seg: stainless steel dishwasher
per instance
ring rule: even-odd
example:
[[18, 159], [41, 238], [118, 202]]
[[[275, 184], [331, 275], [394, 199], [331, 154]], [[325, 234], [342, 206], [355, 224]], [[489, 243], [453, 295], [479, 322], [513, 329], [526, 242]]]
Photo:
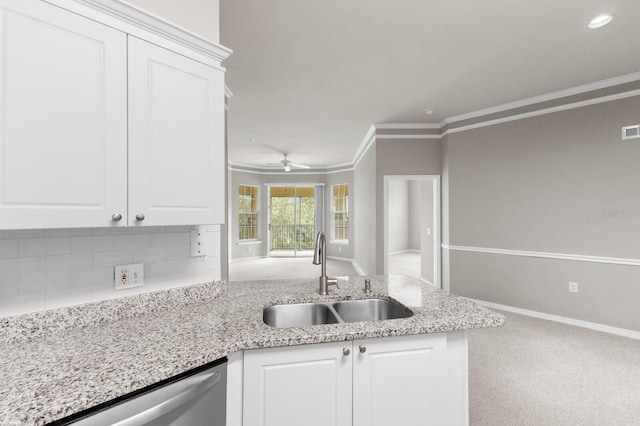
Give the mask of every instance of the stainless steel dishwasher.
[[95, 426], [139, 426], [143, 425], [158, 426], [224, 426], [226, 422], [226, 376], [227, 358], [164, 381], [160, 383], [78, 414], [53, 423], [51, 425]]

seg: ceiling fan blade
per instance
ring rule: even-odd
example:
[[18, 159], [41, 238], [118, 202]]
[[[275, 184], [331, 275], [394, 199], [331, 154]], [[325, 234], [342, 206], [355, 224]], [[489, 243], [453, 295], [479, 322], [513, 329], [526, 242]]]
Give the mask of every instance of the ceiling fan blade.
[[309, 169], [310, 167], [310, 166], [294, 163], [290, 163], [290, 166], [298, 168]]

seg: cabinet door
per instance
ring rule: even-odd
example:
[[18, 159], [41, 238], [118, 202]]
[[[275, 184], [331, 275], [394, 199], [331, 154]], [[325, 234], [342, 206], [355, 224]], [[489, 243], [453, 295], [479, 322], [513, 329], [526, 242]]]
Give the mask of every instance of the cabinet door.
[[445, 332], [431, 335], [419, 335], [354, 341], [353, 401], [353, 426], [372, 426], [401, 425], [405, 426], [424, 425], [453, 425], [448, 422], [447, 410], [459, 409], [448, 400], [447, 383], [447, 340]]
[[112, 221], [112, 215], [126, 216], [127, 103], [126, 98], [126, 34], [40, 1], [0, 1], [0, 138], [0, 229], [114, 226], [125, 225], [126, 221]]
[[165, 49], [130, 36], [129, 41], [129, 225], [164, 225], [219, 224], [224, 222], [224, 181], [225, 177], [224, 118], [224, 72]]
[[246, 351], [244, 361], [244, 385], [243, 426], [351, 426], [352, 416], [352, 353], [345, 355], [342, 350], [346, 348], [351, 352], [351, 342], [332, 343]]

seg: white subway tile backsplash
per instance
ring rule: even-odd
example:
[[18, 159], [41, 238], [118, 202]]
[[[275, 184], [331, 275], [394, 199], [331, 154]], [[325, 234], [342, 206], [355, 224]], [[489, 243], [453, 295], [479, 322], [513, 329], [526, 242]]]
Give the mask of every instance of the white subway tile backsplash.
[[129, 235], [121, 235], [115, 236], [114, 243], [114, 249], [117, 251], [150, 248], [150, 234], [131, 234]]
[[189, 232], [178, 233], [170, 232], [172, 233], [158, 234], [151, 234], [150, 241], [150, 247], [157, 248], [163, 248], [183, 246], [190, 246], [190, 236]]
[[[200, 226], [142, 227], [127, 227], [0, 231], [0, 316], [12, 315], [93, 301], [115, 298], [220, 279], [220, 226]], [[143, 287], [122, 291], [115, 291], [113, 281], [113, 266], [131, 263], [144, 263], [145, 283]], [[207, 244], [211, 254], [201, 258], [190, 258], [190, 232], [193, 228], [207, 231]]]
[[109, 285], [113, 291], [114, 273], [114, 268], [103, 268], [101, 269], [95, 269], [84, 271], [72, 271], [69, 275], [69, 287], [73, 288], [84, 287], [92, 287], [97, 288], [97, 287]]
[[179, 274], [190, 271], [189, 264], [189, 260], [181, 260], [177, 261], [169, 261], [162, 263], [151, 263], [148, 277], [155, 277], [165, 275], [170, 275]]
[[92, 301], [92, 292], [91, 288], [76, 288], [70, 289], [56, 290], [45, 293], [45, 309], [53, 309], [71, 305], [87, 303]]
[[18, 257], [18, 246], [19, 248], [18, 240], [0, 240], [0, 260], [5, 259], [9, 259]]
[[50, 256], [42, 258], [34, 258], [44, 260], [46, 264], [45, 268], [47, 273], [52, 273], [67, 272], [71, 270], [88, 270], [93, 268], [93, 256], [89, 254], [71, 254], [73, 255]]
[[114, 250], [114, 236], [84, 236], [82, 237], [75, 237], [71, 239], [71, 254], [78, 254], [90, 252], [94, 253], [99, 252], [106, 252]]
[[166, 261], [166, 248], [149, 248], [147, 249], [141, 249], [133, 250], [133, 263], [146, 263], [144, 264], [153, 263], [158, 263]]
[[214, 268], [219, 265], [219, 258], [206, 256], [208, 257], [202, 257], [194, 258], [190, 259], [190, 270], [196, 271], [200, 271], [209, 270]]
[[181, 247], [166, 248], [166, 260], [171, 261], [189, 259], [191, 256], [191, 251], [190, 246], [179, 246]]
[[128, 264], [132, 263], [133, 257], [133, 250], [126, 250], [124, 251], [118, 251], [99, 253], [94, 254], [93, 258], [94, 268], [98, 269], [102, 268], [113, 267], [124, 264]]
[[29, 312], [41, 311], [45, 309], [45, 294], [44, 292], [36, 294], [22, 295], [10, 297], [0, 299], [0, 316], [6, 316], [17, 315]]
[[70, 238], [57, 238], [54, 237], [50, 238], [36, 238], [19, 240], [19, 257], [32, 257], [56, 255], [69, 254], [70, 252]]
[[195, 272], [196, 282], [200, 283], [218, 280], [222, 279], [221, 278], [221, 273], [219, 268], [217, 269], [208, 270], [202, 271], [197, 271]]
[[19, 278], [16, 276], [2, 276], [0, 279], [0, 300], [9, 297], [14, 297], [19, 295], [18, 287]]
[[69, 272], [63, 272], [61, 273], [57, 273], [38, 275], [33, 275], [23, 276], [19, 278], [19, 294], [28, 294], [41, 293], [44, 289], [44, 292], [61, 289], [65, 289], [69, 287]]
[[45, 273], [45, 263], [44, 258], [17, 258], [15, 259], [0, 260], [0, 277], [7, 276], [20, 276], [41, 274]]

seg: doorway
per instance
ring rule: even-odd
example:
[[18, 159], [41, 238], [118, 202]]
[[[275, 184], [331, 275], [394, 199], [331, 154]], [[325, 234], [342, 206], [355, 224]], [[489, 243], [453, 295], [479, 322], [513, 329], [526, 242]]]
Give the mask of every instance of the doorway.
[[384, 176], [384, 270], [386, 274], [399, 274], [416, 276], [432, 284], [437, 288], [441, 288], [440, 243], [441, 234], [440, 225], [440, 175], [417, 175], [402, 176]]
[[316, 188], [312, 186], [269, 186], [269, 204], [268, 247], [270, 257], [293, 257], [304, 256], [309, 257], [313, 255], [316, 218]]

